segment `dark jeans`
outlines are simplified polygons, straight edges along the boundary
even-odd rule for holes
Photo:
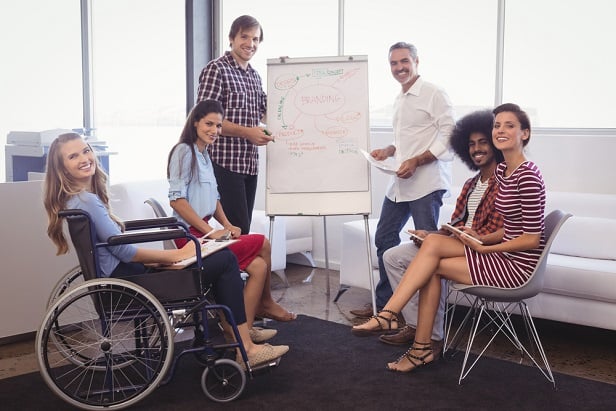
[[[221,205],[227,217],[232,224],[240,228],[243,234],[248,234],[250,231],[251,219],[255,201],[258,176],[236,173],[228,170],[214,163],[213,164],[214,171],[217,182]]]
[[[229,249],[225,248],[208,256],[202,260],[203,264],[202,277],[203,284],[211,287],[215,299],[217,303],[227,306],[233,314],[236,324],[242,324],[246,322],[245,309],[243,295],[243,289],[244,285],[241,277],[237,259]],[[112,277],[121,278],[127,276],[140,274],[147,275],[148,270],[142,263],[121,263],[113,270]],[[186,269],[195,268],[192,266]]]
[[[215,300],[219,304],[226,305],[230,309],[237,324],[242,324],[246,322],[246,318],[243,294],[244,283],[241,277],[238,262],[236,257],[227,247],[208,256],[203,259],[203,264],[204,274],[203,281],[212,285]]]
[[[375,242],[377,253],[380,279],[375,291],[377,309],[382,309],[393,294],[391,286],[388,279],[383,260],[383,255],[385,251],[400,244],[400,232],[404,227],[410,217],[412,217],[416,229],[431,231],[437,230],[440,209],[445,190],[438,190],[414,201],[400,202],[394,202],[385,197],[375,235]]]

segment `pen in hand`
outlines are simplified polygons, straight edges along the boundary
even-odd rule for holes
[[[265,135],[270,136],[272,136],[271,132],[266,129],[263,130],[263,131]],[[275,139],[273,137],[271,141],[275,143]]]

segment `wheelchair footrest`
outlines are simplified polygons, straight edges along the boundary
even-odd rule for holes
[[[254,367],[250,367],[253,375],[264,374],[270,372],[271,370],[279,365],[281,358],[277,358],[269,362],[260,364]]]

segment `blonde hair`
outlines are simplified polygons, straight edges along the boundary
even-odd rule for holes
[[[62,220],[59,216],[59,212],[66,208],[66,203],[70,197],[82,191],[80,186],[65,168],[61,152],[61,148],[65,143],[82,138],[78,133],[66,133],[58,136],[51,144],[48,151],[43,200],[48,217],[48,223],[47,234],[57,248],[57,255],[66,254],[68,250],[68,244],[64,234]],[[107,188],[108,177],[100,165],[98,158],[94,155],[96,166],[95,171],[89,191],[97,195],[109,212],[112,219],[123,229],[123,223],[111,211],[109,204],[109,198]]]

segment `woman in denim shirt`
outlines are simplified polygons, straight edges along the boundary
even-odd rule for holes
[[[195,236],[216,239],[228,237],[241,240],[228,247],[237,257],[241,269],[250,274],[244,292],[244,299],[248,324],[251,328],[256,315],[282,321],[290,321],[295,319],[296,315],[288,311],[273,300],[270,289],[271,273],[271,247],[269,242],[262,234],[242,234],[240,229],[229,221],[221,205],[212,164],[206,149],[207,145],[211,144],[218,138],[222,128],[223,109],[220,103],[214,100],[204,100],[195,105],[188,117],[178,143],[172,149],[169,155],[167,173],[170,186],[169,193],[170,204],[174,211],[174,216],[188,225]],[[275,330],[266,330],[254,327],[250,331],[255,341],[264,341],[275,335]],[[209,224],[212,217],[224,227],[218,231]],[[176,244],[179,248],[185,243],[185,239],[176,239]]]

